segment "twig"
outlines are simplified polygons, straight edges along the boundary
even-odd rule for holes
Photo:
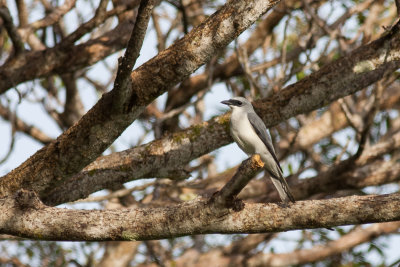
[[[247,50],[239,45],[237,41],[235,43],[236,51],[238,58],[238,60],[241,66],[250,85],[251,95],[253,98],[256,97],[257,93],[260,93],[261,91],[260,87],[257,82],[254,78],[251,71],[248,56]]]
[[[288,66],[287,61],[287,42],[288,44],[287,32],[289,24],[291,17],[291,15],[289,15],[285,23],[283,35],[282,47],[281,58],[281,66],[280,71],[277,77],[278,78],[277,80],[278,82],[284,80],[286,75],[285,74],[287,70]],[[283,85],[283,84],[284,83],[280,84]]]
[[[182,15],[183,30],[184,34],[187,34],[188,32],[188,26],[189,26],[187,13],[186,12],[185,6],[182,0],[178,1],[180,2],[178,10],[179,9],[181,11]]]
[[[98,202],[112,199],[113,198],[120,198],[126,196],[134,191],[140,191],[145,189],[151,186],[155,185],[155,182],[151,182],[143,185],[137,186],[130,188],[126,188],[115,191],[107,195],[103,196],[94,196],[72,202],[69,204],[88,202]]]
[[[37,30],[41,28],[47,27],[56,23],[60,21],[60,18],[70,11],[71,9],[75,7],[76,0],[66,0],[68,1],[64,1],[64,4],[56,8],[52,8],[51,13],[50,13],[45,17],[30,24],[27,28],[29,28],[32,32]]]
[[[162,32],[160,23],[159,22],[159,15],[155,12],[153,10],[152,15],[152,20],[155,32],[156,32],[157,40],[157,46],[158,52],[164,51],[166,46],[165,42],[166,40]]]
[[[341,99],[339,99],[338,102],[340,105],[342,112],[344,113],[347,120],[350,126],[356,130],[356,132],[361,132],[364,127],[363,122],[362,116],[358,114],[352,110],[351,106],[347,103],[345,98]]]
[[[0,8],[0,17],[2,18],[3,22],[3,23],[12,42],[15,50],[15,55],[21,54],[25,50],[24,45],[22,39],[13,23],[13,21],[10,13],[8,9],[8,8],[4,6]]]
[[[146,245],[148,252],[153,259],[157,266],[161,267],[165,267],[164,261],[165,263],[165,261],[161,255],[160,254],[162,253],[159,253],[162,248],[160,245],[158,240],[148,240],[143,242]]]
[[[62,45],[66,47],[80,39],[81,37],[105,21],[106,19],[116,15],[120,15],[121,14],[127,10],[132,8],[135,7],[136,1],[132,1],[132,3],[128,5],[119,5],[117,6],[113,9],[105,12],[105,13],[97,11],[96,10],[96,14],[93,18],[86,22],[82,24],[74,31],[65,38],[63,39],[62,44]]]

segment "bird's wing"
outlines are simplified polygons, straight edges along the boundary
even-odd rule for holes
[[[278,160],[275,153],[270,136],[268,135],[267,130],[265,125],[259,116],[255,113],[248,113],[248,119],[253,128],[258,136],[262,141],[265,145],[270,153],[274,159],[280,170],[282,171],[282,169]]]

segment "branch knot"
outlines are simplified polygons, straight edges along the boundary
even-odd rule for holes
[[[45,207],[45,206],[39,198],[36,192],[28,190],[23,189],[19,189],[15,194],[14,197],[16,202],[21,208],[22,209],[33,209],[37,210]]]

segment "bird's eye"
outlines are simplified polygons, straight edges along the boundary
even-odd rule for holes
[[[241,101],[237,101],[238,106],[241,106],[242,104],[242,102]]]

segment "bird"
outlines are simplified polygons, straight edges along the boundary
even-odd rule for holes
[[[227,105],[232,111],[230,119],[230,134],[241,150],[249,156],[256,154],[259,154],[266,170],[270,175],[272,181],[277,190],[282,201],[286,204],[290,202],[294,203],[295,200],[285,179],[283,176],[283,172],[274,150],[269,132],[261,118],[257,115],[250,101],[243,97],[234,97],[228,100],[221,101],[221,103]]]

